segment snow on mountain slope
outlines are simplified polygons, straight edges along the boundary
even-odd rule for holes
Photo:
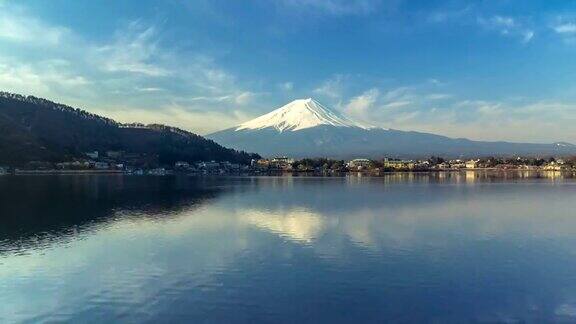
[[[349,119],[334,111],[327,108],[312,98],[295,100],[269,113],[239,125],[235,131],[274,128],[280,132],[289,131],[297,131],[322,125],[326,125],[338,127],[358,127],[366,130],[368,127],[360,124]]]

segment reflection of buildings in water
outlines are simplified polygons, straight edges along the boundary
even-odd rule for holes
[[[562,172],[558,171],[544,171],[541,173],[542,177],[550,179],[563,179],[565,176],[566,175]]]
[[[465,171],[465,179],[467,183],[472,183],[476,181],[477,173],[474,171]]]
[[[439,172],[438,172],[437,176],[439,180],[443,180],[447,178],[447,174],[449,173],[441,171]]]

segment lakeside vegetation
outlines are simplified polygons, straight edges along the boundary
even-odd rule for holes
[[[511,170],[534,170],[557,171],[572,171],[576,170],[576,156],[562,158],[554,157],[541,158],[525,157],[515,157],[511,158],[495,157],[489,157],[465,160],[459,159],[450,159],[435,156],[422,160],[408,160],[384,158],[385,159],[356,159],[348,161],[323,158],[318,158],[314,159],[308,158],[294,161],[291,163],[271,163],[267,169],[280,169],[288,171],[305,172],[350,172],[348,171],[375,172],[414,171],[444,171],[466,169],[488,169]],[[266,163],[260,163],[265,167]]]

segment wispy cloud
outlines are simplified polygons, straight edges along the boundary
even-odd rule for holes
[[[394,101],[387,103],[382,106],[384,108],[398,108],[408,106],[413,103],[410,101]]]
[[[93,112],[108,115],[121,122],[131,122],[138,121],[144,123],[161,123],[185,129],[190,129],[190,125],[194,125],[194,132],[201,134],[206,134],[214,131],[214,125],[218,125],[218,130],[225,128],[231,127],[251,118],[252,117],[240,110],[214,111],[203,109],[202,106],[192,106],[188,104],[168,103],[170,104],[160,105],[153,110],[140,108],[132,106],[124,107],[117,107],[112,111],[105,109],[94,109]]]
[[[279,84],[279,88],[284,91],[292,91],[294,87],[294,83],[292,82],[286,82]]]
[[[338,16],[345,15],[363,15],[375,12],[381,6],[381,1],[377,0],[280,0],[279,2],[283,5],[289,8],[296,9],[305,10],[309,12],[311,10],[315,13],[334,15]]]
[[[360,95],[352,98],[345,107],[345,111],[349,114],[358,118],[363,119],[367,112],[367,110],[371,109],[380,97],[380,91],[377,89],[371,89],[366,91]]]
[[[58,45],[65,37],[71,33],[69,29],[61,26],[53,26],[45,23],[31,16],[24,15],[22,9],[18,7],[6,8],[0,11],[0,40],[4,40],[13,42],[33,44],[37,46],[46,45]]]
[[[372,125],[398,129],[423,131],[455,137],[463,137],[482,140],[505,140],[525,142],[530,141],[536,142],[575,141],[569,126],[576,122],[576,103],[553,101],[534,101],[513,99],[498,101],[476,100],[460,100],[455,95],[427,93],[426,89],[417,87],[399,87],[386,91],[373,88],[347,100],[344,111],[351,116],[365,122],[369,121]]]
[[[163,42],[163,31],[161,27],[140,20],[129,22],[114,32],[110,38],[97,42],[86,39],[67,28],[42,21],[8,3],[0,13],[0,83],[1,90],[36,95],[73,104],[114,117],[134,117],[134,121],[145,121],[137,117],[157,116],[159,121],[166,120],[166,113],[162,109],[168,102],[178,105],[178,111],[204,109],[203,117],[214,114],[220,122],[209,123],[197,118],[185,118],[187,125],[177,124],[193,131],[220,129],[224,121],[235,118],[222,118],[222,114],[229,114],[236,107],[251,104],[259,94],[239,85],[236,76],[222,68],[215,59],[198,50],[181,53],[179,49]],[[21,56],[23,47],[34,47],[42,50],[42,57],[33,54],[41,51],[27,51]],[[141,114],[127,113],[129,107]],[[124,107],[123,114],[119,113],[118,107]],[[180,116],[188,116],[181,111]]]
[[[349,115],[364,122],[372,124],[377,123],[380,117],[388,113],[385,111],[389,111],[412,106],[416,97],[411,87],[399,87],[386,91],[382,91],[376,88],[369,89],[357,96],[352,97],[344,107],[344,111]]]
[[[576,34],[576,23],[564,23],[554,26],[553,29],[554,29],[556,33],[563,34]]]
[[[576,22],[572,21],[566,21],[562,19],[558,19],[559,21],[551,27],[556,34],[567,44],[571,45],[576,44]]]
[[[515,37],[519,37],[523,43],[527,43],[531,41],[535,35],[535,31],[527,27],[522,23],[518,21],[518,19],[508,16],[494,15],[496,16],[486,17],[479,16],[477,19],[478,24],[488,30],[493,30],[498,31],[501,35]]]
[[[96,55],[105,70],[112,72],[124,72],[139,73],[151,76],[166,76],[170,74],[170,71],[156,63],[161,59],[159,56],[164,54],[158,47],[157,31],[155,26],[146,26],[137,20],[128,24],[127,29],[117,33],[113,43],[104,45],[96,48]]]
[[[313,91],[315,94],[328,97],[328,98],[335,99],[340,98],[342,95],[343,87],[343,83],[346,78],[344,75],[338,74],[325,81],[321,84],[315,89]]]
[[[75,96],[89,96],[87,88],[92,86],[91,82],[82,75],[70,70],[65,63],[52,60],[46,60],[33,63],[25,63],[19,62],[13,58],[0,58],[0,89],[6,91],[43,96],[55,99],[62,99],[66,98],[75,99]]]
[[[144,92],[152,92],[165,91],[165,89],[156,87],[136,87],[137,91]]]
[[[444,93],[433,93],[426,96],[426,99],[433,100],[440,100],[449,99],[453,97],[453,95]]]

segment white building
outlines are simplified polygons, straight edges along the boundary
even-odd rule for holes
[[[563,171],[568,169],[568,168],[563,162],[565,161],[560,161],[563,163],[559,163],[558,161],[553,161],[543,166],[543,170],[548,171]]]
[[[283,156],[284,157],[274,157],[271,161],[272,163],[285,164],[290,164],[294,163],[294,159]]]
[[[465,168],[468,169],[473,169],[477,168],[478,161],[476,160],[470,160],[465,163]]]
[[[105,162],[95,162],[94,167],[95,169],[100,170],[105,170],[109,169],[109,164]]]
[[[463,161],[459,159],[455,160],[448,161],[451,167],[451,168],[456,169],[464,168],[466,167],[466,163]]]
[[[220,163],[215,161],[211,161],[207,162],[201,162],[197,163],[197,167],[200,169],[205,170],[211,170],[220,168]]]
[[[416,163],[414,161],[410,160],[390,160],[386,159],[388,160],[384,160],[383,165],[384,167],[389,168],[401,170],[403,169],[407,169],[411,170],[415,168],[416,167]]]
[[[84,154],[92,159],[98,159],[99,155],[99,152],[98,151],[95,151],[91,152],[87,152]]]
[[[175,164],[175,168],[186,169],[190,167],[190,164],[188,162],[182,161],[177,161]]]
[[[351,169],[358,169],[358,170],[369,167],[371,165],[371,161],[367,159],[359,158],[360,159],[356,159],[349,161],[346,165],[347,167]]]

